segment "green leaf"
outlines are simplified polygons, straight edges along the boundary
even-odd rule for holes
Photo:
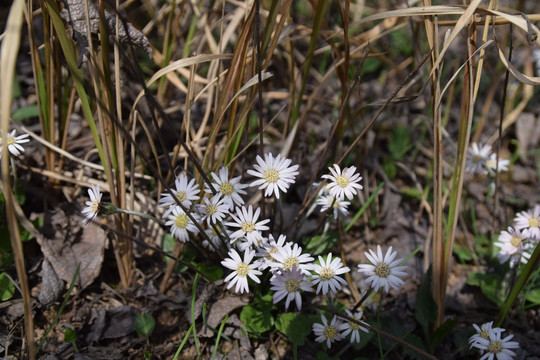
[[[432,337],[431,342],[429,345],[431,352],[434,352],[448,335],[450,334],[455,327],[457,323],[457,319],[455,318],[450,318],[445,321],[434,333]]]
[[[66,327],[64,331],[64,341],[72,343],[76,342],[76,334],[74,330],[68,327]]]
[[[216,281],[222,278],[223,276],[224,271],[222,267],[214,264],[212,264],[196,263],[195,266],[198,269],[204,274],[212,281]]]
[[[296,313],[283,313],[278,316],[276,323],[276,328],[286,336],[295,346],[299,346],[303,345],[306,338],[311,333],[312,329],[313,321],[309,317]]]
[[[16,109],[12,114],[12,118],[17,121],[21,121],[32,118],[37,118],[39,115],[39,110],[38,106],[34,104],[35,105],[29,105]]]
[[[525,299],[530,302],[534,305],[539,305],[540,303],[540,289],[535,289],[530,291],[525,294]]]
[[[458,257],[459,261],[459,262],[464,263],[473,259],[472,252],[470,248],[464,246],[460,246],[456,245],[453,250],[454,254]]]
[[[424,276],[421,283],[417,293],[415,309],[415,316],[417,320],[423,327],[426,332],[435,320],[437,316],[437,306],[432,296],[430,284],[431,284],[432,271],[431,266]]]
[[[261,334],[271,329],[274,324],[274,319],[271,314],[272,306],[272,295],[268,294],[252,305],[248,305],[242,308],[240,318],[247,330],[252,333],[257,334]]]
[[[0,299],[1,301],[5,301],[11,299],[15,291],[15,287],[11,280],[4,271],[3,273],[0,273]]]
[[[500,307],[503,304],[504,300],[499,296],[498,292],[501,288],[501,277],[497,275],[493,274],[486,274],[478,271],[474,271],[469,274],[467,280],[467,284],[480,287],[483,294],[490,300]]]
[[[406,336],[404,340],[408,343],[424,351],[426,350],[422,340],[421,338],[414,334],[410,334]],[[427,359],[426,357],[409,348],[404,346],[403,349],[404,353],[408,355],[412,359],[422,360]]]
[[[409,131],[408,127],[403,126],[399,125],[393,128],[393,132],[388,145],[390,154],[394,160],[400,160],[404,155],[411,147],[410,140]]]
[[[153,317],[149,314],[143,312],[137,316],[135,323],[135,330],[142,336],[146,338],[150,336],[154,329],[156,323]]]

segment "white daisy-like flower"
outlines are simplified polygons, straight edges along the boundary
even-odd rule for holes
[[[498,238],[498,241],[493,244],[501,249],[497,255],[501,263],[505,262],[512,257],[517,256],[523,255],[525,251],[530,249],[530,244],[525,244],[524,241],[527,241],[529,237],[529,230],[527,229],[518,230],[508,226],[508,231],[502,231]],[[524,257],[525,264],[528,259]]]
[[[215,182],[211,184],[215,191],[222,196],[225,200],[229,207],[229,210],[233,210],[235,205],[243,205],[244,201],[241,196],[246,194],[246,190],[242,190],[249,185],[240,183],[241,176],[236,177],[229,180],[229,171],[226,167],[222,167],[219,171],[219,176],[212,172],[211,175]],[[205,184],[205,192],[212,193],[212,191],[208,185],[209,184]]]
[[[331,181],[328,186],[329,194],[340,200],[344,200],[344,198],[351,199],[357,194],[357,189],[362,190],[363,186],[357,183],[363,178],[359,174],[355,174],[356,170],[356,166],[352,166],[349,168],[344,168],[343,172],[338,165],[334,163],[334,168],[330,167],[328,168],[331,174],[332,175],[326,174],[321,177]]]
[[[299,165],[290,166],[291,160],[283,157],[279,153],[275,159],[271,153],[266,153],[264,161],[258,154],[256,160],[258,164],[254,165],[256,170],[247,170],[247,173],[261,179],[255,181],[250,184],[251,187],[255,186],[259,186],[259,189],[265,189],[265,196],[268,197],[274,193],[279,200],[280,190],[286,193],[289,185],[295,182],[295,176],[299,173],[298,171]]]
[[[200,195],[200,190],[199,186],[195,183],[195,179],[191,179],[188,183],[188,177],[184,174],[180,174],[178,178],[175,181],[175,190],[171,189],[173,194],[177,199],[185,208],[189,208],[191,206],[192,202],[198,200]],[[177,206],[177,203],[173,197],[169,192],[165,192],[167,193],[162,193],[159,202],[159,207],[168,207],[163,217],[167,217],[172,210],[170,207]]]
[[[340,341],[345,337],[342,332],[346,330],[349,324],[343,323],[335,314],[332,319],[329,325],[325,316],[321,313],[321,318],[322,324],[318,323],[314,323],[312,327],[314,333],[316,337],[316,341],[320,343],[325,342],[328,348],[331,348],[331,344],[336,341]]]
[[[540,205],[536,205],[534,208],[528,211],[523,211],[519,213],[514,220],[515,227],[517,230],[528,229],[530,237],[535,239],[537,243],[540,239]]]
[[[348,283],[338,275],[344,274],[350,271],[349,267],[344,266],[339,257],[332,259],[332,253],[329,253],[325,262],[322,256],[318,256],[319,264],[314,264],[312,269],[316,274],[311,277],[313,281],[313,285],[318,284],[316,291],[318,295],[322,288],[322,295],[327,295],[329,288],[335,294],[337,291],[342,289],[342,285],[346,285]]]
[[[332,207],[333,211],[334,219],[337,219],[339,212],[345,216],[349,215],[348,207],[350,204],[350,202],[338,199],[330,195],[321,196],[316,200],[316,204],[321,206],[321,212],[325,212]]]
[[[231,249],[228,253],[229,258],[225,259],[220,263],[227,268],[234,271],[226,277],[224,281],[226,282],[230,282],[226,289],[229,289],[236,284],[235,291],[237,293],[249,292],[248,281],[248,276],[257,283],[261,283],[257,276],[261,275],[263,273],[256,269],[257,265],[250,263],[255,255],[255,251],[248,249],[244,252],[244,258],[243,260],[235,249]]]
[[[408,274],[403,270],[407,270],[407,266],[398,266],[402,261],[403,259],[394,260],[397,255],[397,252],[392,252],[392,247],[389,248],[384,258],[382,252],[380,245],[377,245],[377,253],[370,249],[369,252],[364,253],[371,263],[372,264],[358,264],[359,272],[368,277],[365,281],[371,283],[371,287],[376,291],[382,286],[387,293],[390,287],[396,289],[400,286],[405,285],[404,281],[399,278],[399,276],[405,276]]]
[[[481,339],[489,339],[489,332],[491,329],[494,333],[499,332],[503,333],[504,329],[496,327],[497,328],[492,328],[493,324],[493,320],[492,322],[485,323],[480,326],[473,324],[473,326],[477,332],[477,333],[471,336],[468,341],[472,348],[476,342],[477,342]]]
[[[342,333],[344,337],[351,333],[351,337],[350,339],[351,343],[355,342],[360,343],[360,336],[359,329],[367,333],[370,331],[356,322],[358,322],[368,325],[363,321],[361,320],[363,312],[361,311],[357,312],[353,315],[347,308],[345,311],[348,316],[358,321],[354,322],[347,319],[343,319],[347,326],[344,332]]]
[[[267,240],[260,243],[259,247],[257,249],[257,253],[259,265],[259,270],[263,270],[267,268],[267,267],[271,267],[275,260],[273,256],[275,254],[282,248],[285,246],[286,236],[284,235],[279,235],[278,240],[275,240],[272,234],[270,234]]]
[[[186,243],[189,239],[188,231],[194,233],[198,233],[199,230],[183,209],[176,205],[177,206],[171,206],[170,212],[168,216],[168,221],[164,224],[167,226],[171,226],[171,234],[179,240]],[[192,217],[198,222],[198,214],[191,213]]]
[[[485,162],[485,166],[489,174],[489,175],[493,176],[498,172],[504,172],[508,171],[508,167],[510,163],[510,160],[506,159],[499,158],[498,165],[497,162],[497,155],[494,153],[489,156],[489,157]]]
[[[501,329],[503,331],[496,331],[493,329],[488,329],[488,338],[478,337],[471,345],[471,347],[475,347],[485,354],[479,360],[491,360],[495,359],[500,360],[510,360],[515,357],[516,353],[509,349],[519,349],[519,343],[514,341],[510,341],[513,337],[513,335],[509,335],[504,338],[501,338],[502,334],[505,330]]]
[[[197,208],[201,214],[201,221],[206,221],[209,226],[211,223],[216,224],[219,220],[221,223],[226,216],[229,212],[229,207],[227,202],[222,198],[220,194],[217,194],[210,199],[206,198],[207,197],[203,198],[203,204],[197,205]]]
[[[266,224],[271,221],[267,219],[257,222],[260,214],[260,208],[257,208],[255,212],[253,212],[253,208],[251,204],[246,210],[245,206],[235,208],[237,217],[231,213],[231,216],[235,222],[227,222],[225,225],[238,228],[240,229],[231,234],[231,241],[234,241],[242,237],[246,237],[246,238],[250,244],[258,244],[262,236],[261,232],[270,229]]]
[[[289,305],[292,300],[294,299],[298,310],[301,310],[302,302],[300,291],[311,291],[312,287],[308,281],[305,281],[305,276],[300,269],[297,269],[296,265],[293,265],[292,269],[278,272],[271,280],[271,290],[276,291],[273,296],[273,304],[277,303],[286,297],[285,309],[288,309]]]
[[[309,271],[311,270],[313,265],[310,263],[315,259],[308,254],[302,254],[302,248],[297,244],[287,243],[282,248],[278,249],[278,252],[272,255],[275,261],[271,264],[272,272],[279,269],[286,270],[290,270],[294,265],[304,273],[304,274],[309,275]]]
[[[85,219],[82,220],[85,225],[92,221],[94,221],[100,213],[102,209],[101,199],[103,194],[100,191],[99,184],[97,185],[91,185],[91,189],[88,189],[88,193],[91,200],[85,202],[86,207],[82,210],[82,214],[85,215]]]
[[[472,143],[468,150],[466,162],[466,171],[471,173],[473,175],[477,174],[481,175],[486,173],[485,165],[486,167],[486,162],[489,158],[492,149],[490,145],[481,145],[477,143]]]
[[[0,159],[3,152],[3,142],[5,139],[7,148],[10,153],[15,156],[19,156],[25,150],[21,144],[31,141],[28,139],[29,135],[27,134],[22,134],[16,137],[16,130],[14,129],[8,134],[4,137],[0,137]]]

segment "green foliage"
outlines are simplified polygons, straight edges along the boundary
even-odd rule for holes
[[[469,274],[466,284],[479,287],[486,298],[494,303],[499,307],[501,307],[505,299],[501,296],[501,282],[502,284],[501,276],[497,274],[487,274],[483,272],[479,271],[474,271]]]
[[[413,146],[410,140],[409,128],[401,125],[399,125],[394,127],[388,144],[389,156],[384,157],[382,166],[387,176],[391,179],[395,178],[397,172],[397,168],[395,164],[396,161],[400,161],[403,157]]]
[[[77,338],[76,333],[72,328],[68,327],[66,327],[64,331],[64,341],[71,343],[74,348],[76,352],[79,352],[77,346],[76,347],[76,342]]]
[[[270,330],[274,324],[274,319],[271,312],[273,306],[272,299],[272,294],[266,294],[255,301],[251,304],[243,307],[240,316],[240,318],[246,328],[250,333],[258,336]]]
[[[210,263],[204,263],[200,262],[202,263],[194,263],[194,266],[199,270],[207,277],[211,280],[216,281],[222,278],[224,273],[223,267]]]
[[[460,263],[464,263],[472,260],[473,258],[472,252],[470,248],[465,246],[459,246],[459,244],[455,244],[454,249],[453,248],[454,253],[457,257],[458,258]]]
[[[37,118],[39,115],[39,108],[37,105],[33,104],[34,105],[29,105],[19,108],[14,111],[13,112],[11,116],[16,121],[21,121],[26,120],[32,118]]]
[[[295,346],[300,346],[304,344],[306,338],[308,337],[312,330],[312,326],[314,321],[308,317],[304,315],[296,313],[282,313],[277,317],[276,324],[276,328],[285,335],[290,342]]]
[[[425,334],[428,335],[429,333],[429,329],[436,319],[437,315],[437,306],[432,296],[431,291],[432,271],[431,266],[424,276],[421,283],[417,293],[415,311],[415,315],[417,320],[424,329]]]
[[[143,336],[143,337],[147,338],[151,335],[154,330],[156,324],[155,320],[150,314],[143,312],[136,317],[135,324],[135,329],[139,335]]]
[[[0,274],[0,301],[5,301],[11,299],[15,291],[15,287],[11,280],[7,275],[7,273],[3,272],[1,273]]]
[[[328,232],[328,233],[320,235],[316,235],[310,238],[305,245],[305,249],[304,252],[312,254],[317,255],[325,253],[329,251],[334,247],[337,242],[337,232],[333,231]]]

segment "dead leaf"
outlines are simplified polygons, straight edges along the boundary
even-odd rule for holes
[[[106,233],[98,225],[91,223],[83,227],[80,222],[79,217],[69,215],[60,208],[53,213],[46,214],[45,219],[45,225],[42,231],[44,237],[38,237],[37,240],[45,257],[50,263],[52,267],[60,279],[70,284],[79,264],[80,267],[79,272],[79,276],[76,283],[82,289],[90,285],[100,272],[104,254],[104,250],[106,242]]]
[[[531,113],[522,113],[517,117],[516,124],[516,134],[519,144],[519,153],[521,160],[525,160],[529,148],[535,147],[539,140],[540,136],[540,130],[538,126],[538,122],[535,115]]]
[[[42,268],[40,274],[42,278],[42,282],[40,290],[38,297],[39,302],[43,305],[47,305],[57,300],[60,296],[64,288],[63,281],[58,277],[56,273],[47,259],[43,259]]]

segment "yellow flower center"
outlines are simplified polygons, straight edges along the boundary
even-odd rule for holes
[[[248,275],[249,271],[249,266],[246,264],[242,262],[237,267],[236,271],[238,275],[239,276],[244,277]]]
[[[510,242],[514,247],[518,247],[521,244],[522,240],[520,237],[514,236],[510,241]]]
[[[279,173],[277,170],[273,169],[269,169],[267,170],[266,170],[263,176],[266,181],[270,183],[274,183],[278,181],[279,179]]]
[[[480,337],[484,339],[488,339],[489,337],[489,332],[486,330],[482,330],[479,334]]]
[[[6,140],[7,145],[12,145],[16,142],[14,137],[10,135],[7,135]]]
[[[329,268],[322,268],[322,270],[320,272],[320,279],[324,281],[325,281],[329,280],[333,278],[335,274],[334,271]]]
[[[229,196],[233,193],[234,189],[234,186],[229,182],[223,182],[220,186],[220,190],[225,196]]]
[[[324,330],[324,334],[327,339],[334,339],[338,333],[338,331],[336,327],[329,325],[327,326],[326,326]]]
[[[296,292],[300,289],[300,285],[298,281],[294,279],[290,279],[286,281],[285,286],[286,290],[290,293],[292,292]]]
[[[298,270],[299,266],[299,262],[297,258],[295,257],[290,257],[284,262],[284,266],[285,270],[291,270],[294,264]]]
[[[244,222],[242,225],[241,229],[247,234],[250,233],[255,230],[255,227],[253,223],[249,222]]]
[[[178,228],[182,228],[183,229],[187,227],[189,220],[188,216],[185,214],[181,214],[177,216],[175,220],[175,224]]]
[[[501,343],[498,341],[492,341],[488,346],[488,351],[491,353],[496,354],[501,352],[503,348]]]
[[[380,263],[376,265],[375,270],[375,274],[380,277],[383,278],[385,278],[389,276],[391,272],[390,269],[387,264],[383,263]]]
[[[186,192],[182,191],[177,191],[175,194],[176,198],[181,202],[185,201],[187,199],[187,195]]]
[[[361,326],[354,322],[349,322],[349,326],[352,331],[358,330],[360,327]],[[355,319],[357,318],[355,317],[354,317]]]
[[[275,260],[273,259],[275,258],[271,255],[274,254],[278,253],[278,249],[277,248],[273,248],[267,251],[267,255],[266,258],[271,261]]]
[[[217,211],[217,206],[215,204],[209,203],[206,208],[206,211],[207,215],[212,215],[216,213]]]
[[[530,218],[528,221],[530,227],[539,227],[540,223],[538,219],[536,218]]]
[[[483,157],[482,156],[477,154],[478,155],[474,155],[472,159],[472,162],[477,163],[479,163],[483,161]]]
[[[97,201],[93,201],[90,206],[91,211],[97,214],[99,212],[100,208],[100,203]]]
[[[342,188],[346,188],[349,184],[350,182],[348,178],[342,175],[341,175],[337,177],[336,180],[337,185]]]

